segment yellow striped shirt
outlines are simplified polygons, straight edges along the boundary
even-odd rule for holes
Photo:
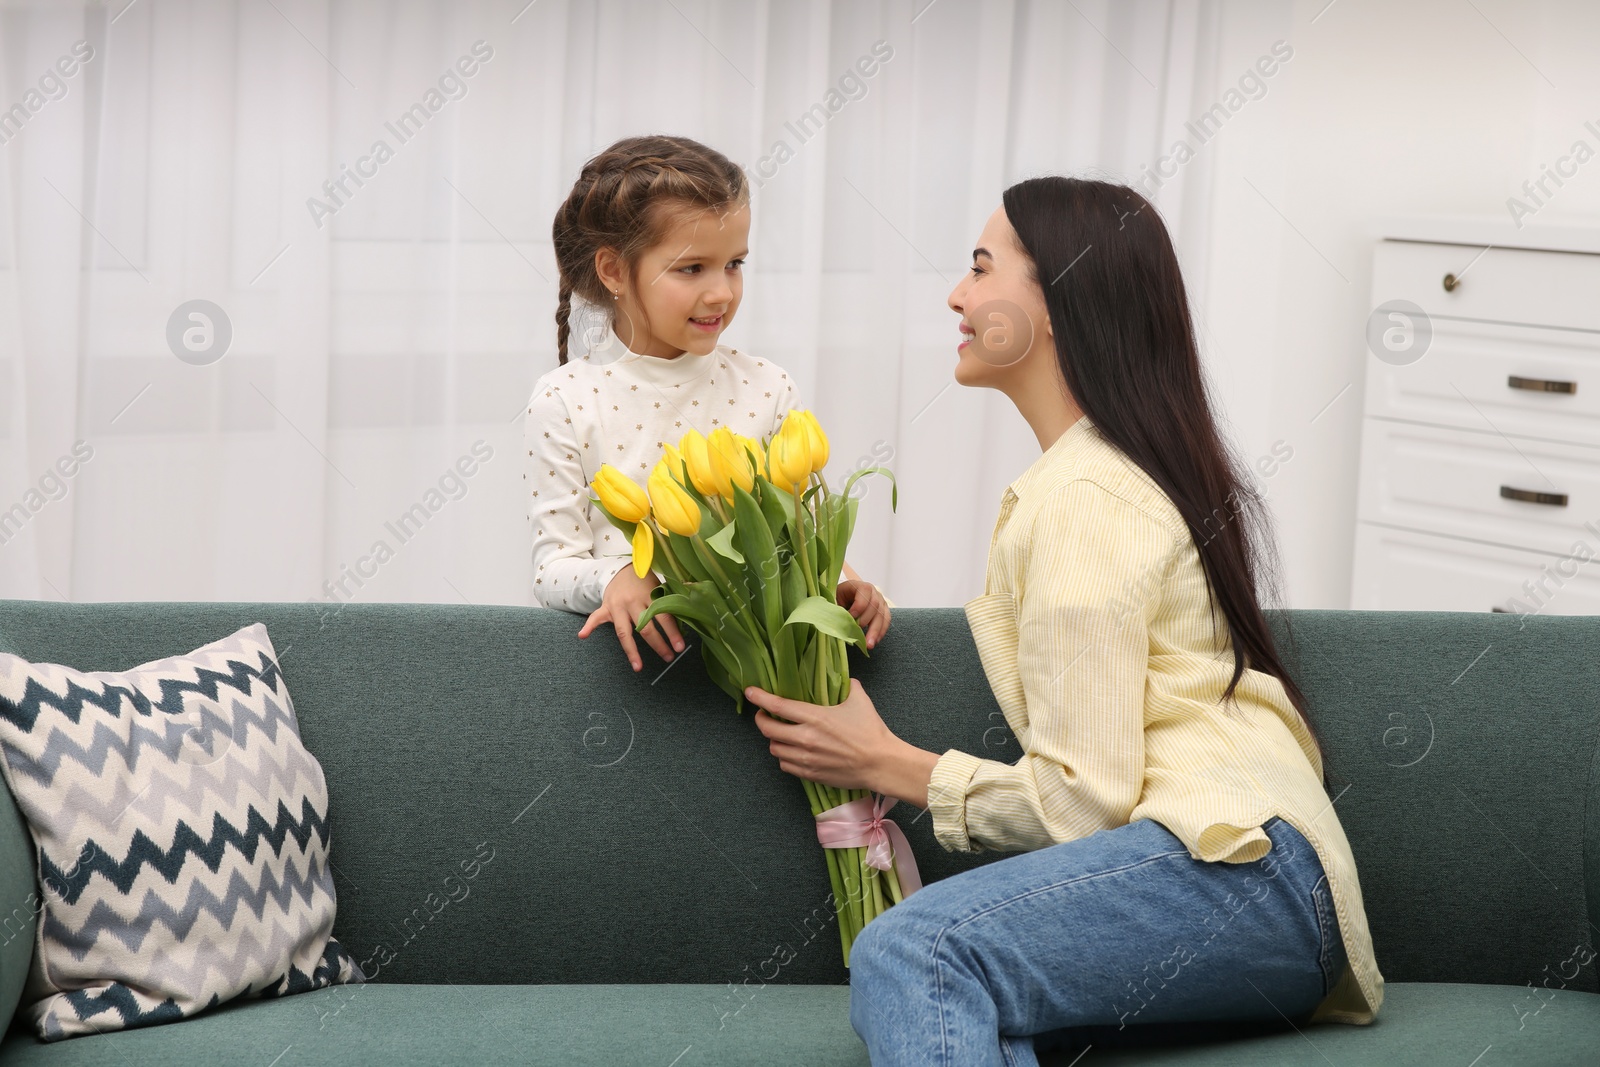
[[[1384,980],[1377,970],[1353,855],[1322,779],[1321,757],[1278,679],[1247,668],[1229,704],[1218,703],[1233,669],[1232,643],[1221,608],[1213,610],[1196,543],[1176,507],[1155,483],[1082,417],[1007,488],[991,542],[984,593],[964,606],[994,696],[1024,752],[1014,765],[950,749],[938,757],[928,789],[935,837],[947,851],[1030,851],[1151,817],[1179,838],[1197,860],[1240,863],[1258,860],[1272,848],[1261,824],[1279,815],[1311,842],[1327,874],[1349,963],[1312,1019],[1369,1024],[1382,1001]]]

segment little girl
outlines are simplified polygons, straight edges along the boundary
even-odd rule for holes
[[[633,634],[660,578],[634,575],[629,541],[591,504],[589,482],[604,462],[629,474],[642,487],[666,445],[693,428],[707,435],[722,426],[763,441],[799,401],[791,380],[778,365],[717,343],[739,308],[750,223],[749,191],[743,172],[720,153],[686,137],[650,136],[622,139],[588,162],[553,222],[553,245],[560,273],[557,327],[559,366],[537,380],[525,422],[535,599],[543,606],[588,614],[580,639],[609,621],[635,672],[643,668]],[[868,647],[875,645],[890,624],[889,604],[878,588],[862,580],[846,563],[836,596],[866,630]],[[641,634],[665,661],[686,648],[674,619],[662,613]],[[600,320],[580,333],[577,358],[569,362],[573,300]]]

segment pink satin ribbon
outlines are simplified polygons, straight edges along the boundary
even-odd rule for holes
[[[871,794],[826,810],[815,817],[819,842],[826,848],[867,847],[866,863],[885,872],[899,859],[898,875],[903,896],[907,897],[922,887],[920,876],[913,854],[903,830],[884,814],[899,801],[880,794]]]

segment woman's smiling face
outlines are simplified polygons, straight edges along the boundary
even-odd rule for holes
[[[973,266],[950,293],[947,304],[962,317],[958,326],[961,332],[955,378],[961,385],[1000,388],[1013,383],[1037,361],[1028,359],[1037,352],[1054,361],[1053,335],[1039,280],[1034,278],[1032,262],[1021,247],[1002,205],[991,213],[973,253]]]
[[[710,354],[732,320],[742,298],[742,265],[747,254],[751,217],[748,205],[727,211],[701,210],[679,216],[658,241],[642,254],[630,275],[609,248],[597,253],[596,270],[609,289],[622,291],[615,303],[617,336],[631,349],[645,355],[670,357],[684,351],[699,355]]]

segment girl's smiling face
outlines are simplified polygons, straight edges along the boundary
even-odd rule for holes
[[[643,252],[631,271],[613,249],[603,248],[596,253],[596,269],[602,282],[615,294],[615,328],[619,339],[632,350],[643,355],[671,358],[681,352],[703,355],[711,352],[732,320],[742,298],[742,266],[747,254],[751,216],[748,204],[725,211],[695,210],[685,213],[679,210],[659,241]]]

